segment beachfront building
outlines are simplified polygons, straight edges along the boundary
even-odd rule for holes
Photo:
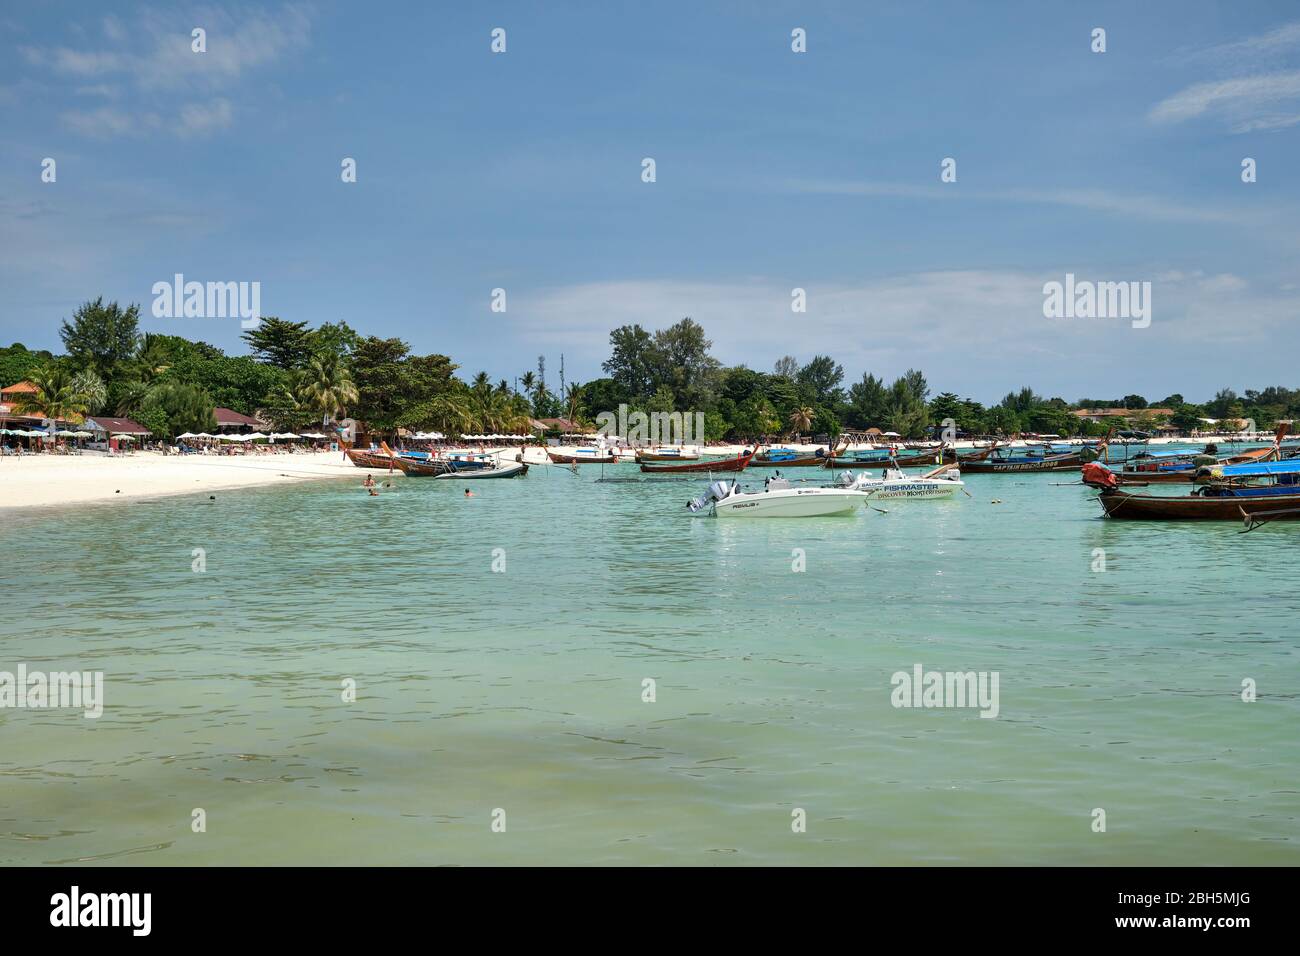
[[[217,424],[216,433],[221,434],[239,434],[265,430],[269,430],[269,426],[255,418],[224,407],[217,407],[212,410]]]
[[[1172,408],[1152,408],[1132,409],[1116,407],[1106,408],[1081,409],[1070,412],[1075,417],[1095,423],[1116,423],[1120,420],[1129,420],[1135,423],[1142,422],[1154,423],[1155,420],[1172,417],[1175,413]]]
[[[110,452],[122,451],[137,445],[153,433],[132,419],[100,416],[90,416],[85,419],[84,429],[91,432],[96,442],[103,443]]]
[[[41,415],[19,414],[14,410],[21,399],[37,392],[36,386],[29,382],[24,381],[0,389],[0,429],[11,430],[26,430],[41,427],[45,420]]]

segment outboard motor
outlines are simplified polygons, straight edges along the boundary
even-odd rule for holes
[[[687,503],[691,512],[697,512],[714,502],[722,500],[728,496],[732,489],[732,484],[724,479],[712,483],[708,488],[705,494]]]

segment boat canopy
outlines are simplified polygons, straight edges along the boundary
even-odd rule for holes
[[[1211,475],[1215,477],[1231,478],[1236,477],[1253,477],[1275,475],[1300,474],[1300,459],[1291,459],[1283,461],[1251,463],[1219,466],[1208,469]]]

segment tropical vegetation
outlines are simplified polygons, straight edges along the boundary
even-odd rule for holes
[[[1251,420],[1263,431],[1280,419],[1300,418],[1300,390],[1274,386],[1261,391],[1221,389],[1209,401],[1194,404],[1176,393],[1152,404],[1139,394],[1071,402],[1023,387],[989,407],[948,390],[934,395],[922,371],[909,370],[889,383],[869,372],[846,384],[844,367],[831,356],[817,354],[804,363],[790,355],[779,357],[768,372],[718,361],[703,327],[688,317],[658,331],[627,324],[611,331],[603,376],[584,383],[566,382],[561,360],[559,388],[548,387],[545,356],[513,380],[492,381],[484,371],[465,381],[448,355],[414,353],[403,339],[363,336],[345,323],[306,324],[269,316],[243,335],[249,354],[228,355],[213,345],[179,336],[139,332],[139,308],[100,299],[86,302],[60,328],[63,353],[31,350],[19,343],[0,349],[0,386],[30,380],[36,390],[17,399],[16,413],[71,420],[100,413],[133,418],[162,438],[215,428],[214,406],[256,416],[276,430],[301,431],[350,417],[372,434],[393,435],[400,429],[466,433],[527,433],[536,419],[565,419],[587,427],[604,411],[703,413],[706,440],[838,434],[875,428],[912,439],[932,435],[949,420],[963,433],[981,435],[1044,434],[1099,436],[1112,427],[1146,429],[1166,424],[1186,432],[1205,428],[1205,420]],[[1093,422],[1073,412],[1098,408],[1123,408],[1128,413]]]

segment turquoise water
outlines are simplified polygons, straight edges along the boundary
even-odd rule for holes
[[[106,710],[98,721],[67,710],[0,710],[0,865],[101,861],[117,864],[1297,864],[1300,796],[1293,548],[1298,527],[1281,522],[1242,536],[1237,525],[1110,523],[1072,475],[968,476],[969,499],[899,502],[849,518],[755,521],[690,518],[683,505],[705,482],[599,483],[594,465],[580,474],[537,466],[524,480],[480,482],[467,500],[461,483],[397,478],[397,490],[369,500],[353,479],[37,513],[0,513],[5,614],[0,615],[0,668],[104,670]],[[924,669],[999,672],[1000,714],[987,720],[971,709],[903,709],[890,706],[892,673]],[[206,548],[207,572],[192,572],[192,548]],[[1259,701],[1241,701],[1242,679],[1257,681]],[[807,833],[791,832],[793,809],[806,811]],[[1092,832],[1093,808],[1106,810],[1106,833]],[[206,811],[206,833],[191,832],[193,809]],[[356,702],[341,700],[343,678],[356,680]],[[804,549],[806,572],[791,571],[794,548]],[[642,701],[644,679],[655,680],[655,702]],[[505,833],[491,829],[495,809],[505,810]],[[504,549],[505,572],[493,572],[494,549]],[[1104,548],[1106,571],[1090,570]]]

